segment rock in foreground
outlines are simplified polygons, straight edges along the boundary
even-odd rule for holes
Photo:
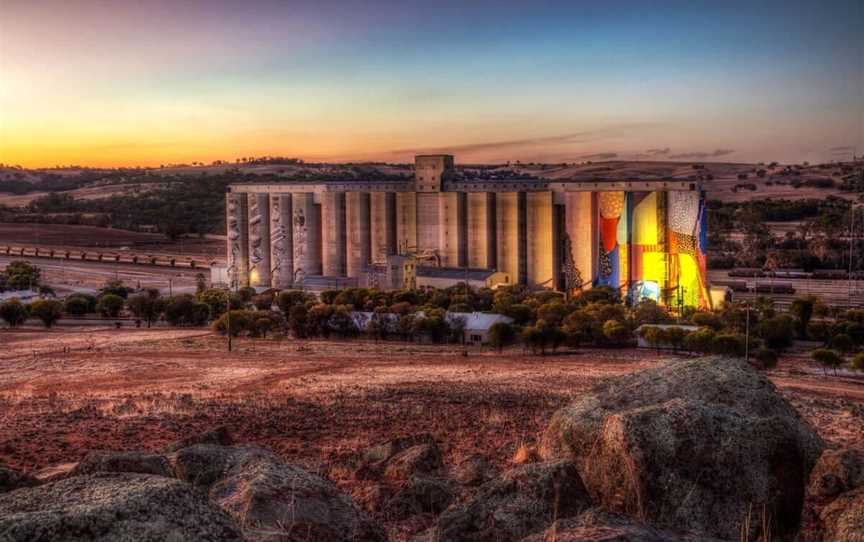
[[[568,461],[525,465],[517,467],[482,486],[471,500],[461,505],[451,507],[441,514],[432,528],[418,537],[416,542],[514,542],[543,529],[557,519],[576,515],[590,506],[590,499],[573,464]]]
[[[34,477],[7,467],[0,465],[0,494],[17,489],[25,487],[32,487],[40,484],[39,480]]]
[[[543,533],[536,534],[525,538],[522,542],[677,542],[712,542],[705,537],[677,533],[665,530],[657,529],[633,519],[596,509],[591,509],[576,517],[557,521]]]
[[[167,458],[162,455],[143,452],[91,452],[72,469],[69,475],[75,476],[100,472],[120,472],[146,474],[150,474],[167,477],[173,477],[173,472]]]
[[[242,535],[237,525],[228,515],[209,504],[205,496],[188,485],[177,480],[150,475],[113,473],[79,476],[31,488],[21,489],[0,495],[0,532],[4,541],[15,542],[73,540],[77,542],[119,540],[131,542],[184,541],[243,541]]]
[[[286,463],[270,452],[254,447],[229,447],[210,445],[197,445],[177,451],[173,459],[176,476],[208,491],[211,501],[231,514],[241,525],[247,537],[254,540],[289,542],[312,541],[329,542],[384,541],[384,531],[367,516],[350,497],[339,491],[333,483],[293,465]]]
[[[574,459],[588,491],[604,507],[667,527],[696,531],[727,539],[737,539],[750,510],[766,506],[775,534],[785,535],[797,530],[808,476],[825,445],[767,378],[741,360],[715,357],[669,361],[658,367],[628,375],[600,387],[555,414],[544,435],[541,449],[545,457]],[[751,535],[755,535],[759,520],[751,522]]]

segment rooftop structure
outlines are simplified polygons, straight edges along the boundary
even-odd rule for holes
[[[471,286],[513,284],[572,291],[596,285],[608,285],[635,299],[647,297],[672,305],[707,306],[711,303],[705,276],[705,229],[704,196],[697,182],[689,180],[554,180],[517,175],[512,178],[469,178],[458,174],[451,155],[423,155],[416,158],[413,178],[360,181],[295,181],[233,184],[226,196],[229,272],[236,284],[279,288],[358,285],[386,288],[416,287],[425,279],[440,287],[468,280]]]

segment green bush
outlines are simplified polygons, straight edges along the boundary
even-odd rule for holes
[[[616,346],[624,346],[629,344],[632,340],[632,333],[627,327],[627,326],[616,320],[608,320],[604,322],[602,330],[604,337],[608,344]]]
[[[719,333],[713,338],[712,345],[712,352],[716,354],[737,357],[742,357],[745,352],[745,338],[742,334],[728,333]]]
[[[825,371],[830,368],[833,369],[836,375],[836,369],[843,364],[843,358],[833,350],[827,349],[817,349],[812,352],[811,357],[822,366]]]
[[[768,369],[776,367],[778,360],[778,355],[776,351],[767,348],[763,348],[756,351],[754,357],[755,360],[762,369]]]
[[[855,370],[864,372],[864,352],[856,354],[850,364],[851,368],[855,369]]]
[[[30,306],[30,314],[42,321],[46,328],[50,328],[63,316],[63,303],[56,300],[36,300]]]
[[[11,327],[17,327],[25,322],[29,314],[28,308],[17,298],[13,298],[0,304],[0,317]]]
[[[223,314],[212,324],[212,328],[219,333],[223,335],[227,335],[230,325],[230,333],[232,337],[236,337],[245,332],[249,332],[253,330],[253,324],[255,320],[255,316],[254,312],[241,309],[239,310],[232,310]]]
[[[767,347],[776,350],[782,350],[789,347],[793,344],[796,335],[795,322],[792,318],[787,315],[778,315],[762,320],[757,327],[757,334],[764,342]]]
[[[830,341],[830,345],[832,348],[844,353],[849,353],[855,349],[855,345],[853,341],[850,336],[844,333],[836,335],[832,337]]]
[[[707,327],[717,331],[721,330],[723,328],[723,324],[719,317],[715,314],[710,312],[700,311],[692,315],[691,322],[695,325],[702,327]]]
[[[121,296],[113,294],[104,294],[99,299],[97,303],[97,310],[102,316],[114,318],[118,316],[122,310],[124,305],[124,300]]]
[[[64,308],[66,313],[75,316],[82,316],[95,311],[95,297],[93,300],[93,305],[91,310],[91,305],[88,299],[77,295],[73,295],[65,299]]]
[[[684,340],[684,347],[691,352],[706,353],[712,352],[715,338],[715,333],[711,328],[705,327],[693,331],[686,336]]]

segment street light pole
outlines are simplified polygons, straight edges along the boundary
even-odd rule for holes
[[[749,302],[746,306],[746,313],[745,336],[745,361],[749,361],[749,339],[750,317],[750,307]]]

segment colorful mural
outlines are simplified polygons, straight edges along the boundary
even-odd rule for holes
[[[599,226],[598,274],[594,283],[617,288],[634,302],[644,298],[652,299],[661,304],[706,307],[710,304],[707,288],[705,249],[706,242],[704,202],[699,192],[669,191],[670,192],[598,192]]]

